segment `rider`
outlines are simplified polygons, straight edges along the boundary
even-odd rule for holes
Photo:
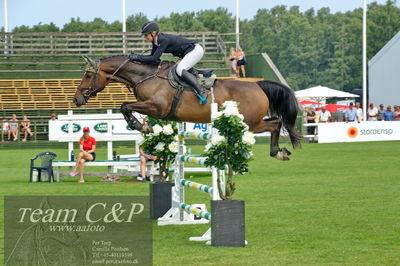
[[[128,58],[132,61],[138,61],[148,63],[153,63],[158,61],[163,53],[170,53],[182,59],[178,64],[176,68],[176,73],[181,77],[189,84],[193,87],[203,104],[207,103],[207,97],[208,91],[199,84],[196,77],[187,71],[200,61],[204,54],[204,50],[202,46],[195,41],[178,36],[159,32],[159,28],[156,23],[149,21],[142,25],[141,34],[147,41],[152,43],[152,50],[150,55],[144,55],[130,54]]]

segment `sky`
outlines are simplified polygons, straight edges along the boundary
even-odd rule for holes
[[[91,21],[97,16],[109,22],[117,20],[121,21],[122,13],[122,0],[8,0],[8,15],[9,31],[17,26],[26,25],[31,26],[39,23],[46,24],[53,22],[60,27],[69,22],[72,17],[78,17],[83,21]],[[157,17],[167,16],[172,12],[198,11],[206,9],[214,9],[218,7],[222,7],[227,8],[233,15],[235,12],[235,0],[200,0],[196,1],[184,0],[126,0],[126,12],[127,16],[141,12],[143,13],[150,19]],[[295,5],[300,6],[300,10],[304,11],[310,8],[317,10],[323,7],[329,7],[333,13],[338,12],[345,12],[362,6],[363,0],[286,0],[240,0],[240,17],[243,19],[252,19],[259,8],[269,8],[279,5],[293,6]],[[1,4],[0,11],[0,28],[4,26],[4,0],[0,0]],[[376,2],[384,4],[387,0],[376,0]]]

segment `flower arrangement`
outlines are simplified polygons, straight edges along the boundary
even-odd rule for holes
[[[176,135],[177,135],[178,130],[175,122],[170,122],[162,120],[156,119],[149,119],[148,124],[152,126],[153,132],[142,136],[138,143],[140,147],[149,152],[156,157],[155,162],[159,164],[159,173],[161,182],[166,182],[168,175],[168,167],[169,163],[173,161],[178,151],[178,144]]]
[[[232,196],[235,190],[235,183],[233,180],[233,175],[248,173],[248,163],[251,159],[253,155],[251,151],[251,146],[255,144],[254,134],[248,131],[249,127],[245,124],[243,115],[239,113],[239,111],[237,103],[233,101],[226,101],[222,106],[220,112],[218,112],[215,119],[212,123],[212,127],[218,130],[218,133],[213,135],[212,140],[206,145],[204,156],[208,157],[204,163],[208,166],[213,166],[220,170],[225,170],[227,167],[227,178],[225,186],[225,191],[222,191],[221,181],[218,177],[218,189],[221,199],[226,200],[232,199]]]

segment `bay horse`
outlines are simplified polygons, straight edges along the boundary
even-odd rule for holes
[[[156,118],[163,119],[169,114],[176,90],[168,82],[168,73],[175,63],[168,61],[161,61],[154,65],[128,61],[127,55],[115,55],[95,61],[88,57],[84,57],[87,64],[84,76],[77,88],[73,101],[78,107],[87,103],[89,99],[105,88],[107,84],[114,82],[124,83],[128,89],[132,89],[136,97],[137,102],[126,102],[122,103],[120,110],[131,129],[147,132],[152,129],[145,126],[132,115],[133,111]],[[279,138],[282,126],[289,136],[293,147],[300,146],[301,137],[295,129],[295,123],[299,109],[298,102],[293,91],[288,87],[278,82],[265,80],[257,82],[251,82],[228,79],[216,79],[213,88],[216,103],[220,106],[227,100],[239,102],[240,112],[244,117],[244,121],[254,133],[271,132],[270,155],[280,160],[288,160],[291,153],[285,148],[279,148]],[[209,95],[207,104],[199,104],[199,100],[192,91],[184,91],[174,116],[180,121],[199,123],[211,123],[210,102],[211,95]]]

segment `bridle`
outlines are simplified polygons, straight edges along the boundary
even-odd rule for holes
[[[97,65],[96,68],[91,67],[86,69],[86,72],[91,72],[95,74],[90,77],[89,87],[83,92],[82,92],[85,88],[79,87],[81,88],[79,88],[86,102],[88,102],[89,98],[92,96],[96,96],[99,91],[93,87],[93,83],[99,71],[99,67]],[[162,66],[162,62],[161,60],[155,72],[151,74],[146,76],[142,79],[135,83],[134,90],[135,96],[139,85],[148,80],[157,77],[163,79],[168,80],[168,77],[159,74],[160,71]],[[124,66],[131,60],[127,59],[126,60],[119,65],[119,66],[113,73],[109,79],[112,80],[119,70]]]

